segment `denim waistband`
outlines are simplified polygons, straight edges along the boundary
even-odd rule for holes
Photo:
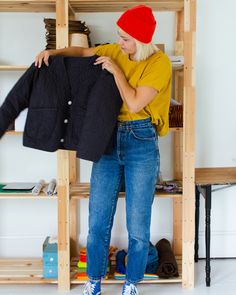
[[[118,129],[123,129],[140,128],[151,127],[153,126],[151,120],[151,118],[147,118],[147,119],[136,120],[128,121],[118,121]]]

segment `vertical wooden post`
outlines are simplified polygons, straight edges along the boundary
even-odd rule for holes
[[[70,225],[69,223],[70,229],[70,257],[74,257],[78,256],[77,237],[78,221],[78,216],[77,212],[78,208],[78,200],[76,199],[71,199],[70,202]],[[77,180],[77,165],[76,152],[72,151],[70,151],[69,155],[70,159],[69,163],[70,177],[70,183],[75,183]]]
[[[173,244],[172,246],[174,254],[180,256],[182,255],[182,199],[180,198],[174,198],[173,203]]]
[[[183,287],[190,288],[194,288],[194,237],[195,231],[194,226],[195,204],[195,132],[194,134],[195,126],[195,47],[196,21],[196,0],[184,0],[184,80],[184,109],[183,152],[183,242],[182,279],[183,279],[182,283]]]
[[[181,10],[176,12],[176,24],[175,29],[176,27],[175,38],[175,55],[183,55],[184,47],[184,10]]]
[[[178,199],[174,198],[173,201],[173,250],[175,255],[182,255],[182,199],[178,198]],[[183,134],[179,132],[175,132],[174,135],[174,179],[178,180],[182,180],[183,167],[182,163],[183,157],[182,158],[183,148]],[[175,45],[175,55],[183,55],[183,32],[184,14],[183,10],[176,12],[176,31],[175,38],[176,36]],[[183,70],[174,71],[174,81],[175,85],[174,94],[174,98],[179,102],[183,103]]]
[[[70,248],[69,225],[69,183],[70,179],[69,168],[69,151],[61,150],[57,151],[58,175],[58,287],[59,291],[65,292],[70,290]],[[68,46],[68,0],[56,0],[56,48],[63,48]]]
[[[78,207],[78,200],[76,199],[71,199],[70,202],[70,231],[70,254],[71,258],[74,257],[78,256],[77,233],[78,227],[78,213],[77,215]],[[78,170],[77,172],[77,163],[76,152],[74,151],[70,151],[69,155],[70,159],[69,163],[70,177],[70,182],[71,184],[76,182],[77,181],[77,177],[81,176],[76,174],[80,171]],[[76,20],[76,16],[74,11],[69,2],[69,20]]]
[[[65,292],[70,290],[70,248],[69,225],[69,151],[60,150],[57,152],[58,170],[58,287],[59,291]]]

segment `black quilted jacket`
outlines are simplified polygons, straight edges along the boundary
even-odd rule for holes
[[[23,109],[29,108],[23,135],[23,145],[29,147],[51,152],[61,149],[73,150],[77,151],[77,157],[95,162],[99,160],[102,155],[109,152],[112,146],[112,139],[116,125],[116,122],[122,102],[121,98],[113,77],[108,71],[102,70],[100,65],[93,64],[97,56],[87,57],[75,57],[51,56],[49,59],[49,67],[43,65],[40,69],[34,66],[34,62],[30,67],[17,82],[7,96],[4,102],[0,108],[0,138],[4,134],[8,127],[16,118]]]

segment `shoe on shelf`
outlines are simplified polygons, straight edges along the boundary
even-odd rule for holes
[[[138,295],[138,291],[135,285],[127,281],[126,281],[123,286],[122,293],[122,295]]]
[[[95,281],[89,280],[89,282],[88,280],[84,286],[82,295],[101,295],[101,282],[99,281]]]

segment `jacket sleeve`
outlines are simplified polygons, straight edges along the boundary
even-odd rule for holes
[[[33,63],[19,79],[10,91],[4,101],[0,108],[0,139],[6,131],[10,124],[17,118],[21,111],[28,107],[29,103],[30,95],[33,83],[35,73],[37,69]]]

